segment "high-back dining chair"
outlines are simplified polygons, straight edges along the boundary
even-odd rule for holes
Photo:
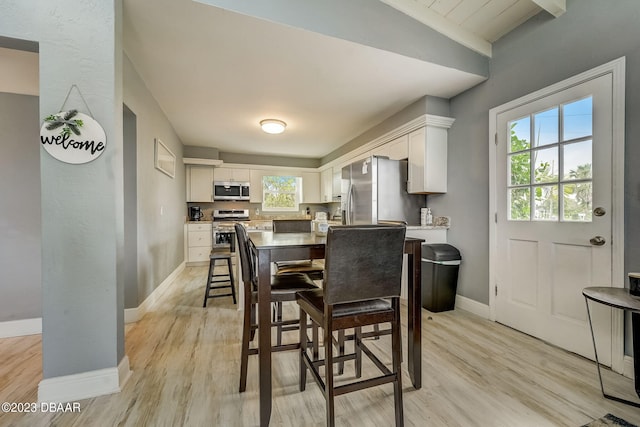
[[[308,232],[312,232],[311,220],[299,219],[274,219],[272,221],[273,231],[277,233],[285,233]]]
[[[328,231],[325,254],[326,267],[323,289],[298,292],[296,298],[300,308],[300,391],[305,390],[307,369],[312,371],[312,376],[323,391],[326,401],[327,426],[335,426],[334,397],[345,393],[393,382],[396,426],[403,426],[403,411],[401,377],[401,366],[400,297],[405,227],[401,225],[357,225],[352,226],[331,226]],[[392,362],[391,371],[362,341],[362,326],[391,322]],[[334,364],[340,364],[347,360],[355,360],[356,377],[361,379],[363,351],[382,372],[381,376],[360,380],[344,385],[334,386]],[[354,327],[354,353],[345,355],[343,349],[339,349],[339,354],[336,358],[333,353],[333,331],[340,332]],[[317,335],[318,326],[324,329],[324,360],[319,360],[318,339],[313,340],[312,356],[308,354],[309,340],[307,333],[307,316],[311,317],[314,339]],[[323,383],[320,373],[320,366],[324,366],[325,378]]]
[[[308,274],[313,280],[321,280],[324,268],[324,264],[323,260],[300,260],[296,261],[280,261],[275,263],[277,267],[276,274],[284,274],[293,272],[304,273]],[[312,231],[311,220],[295,219],[281,219],[272,221],[273,233],[295,233],[306,232],[308,233]]]
[[[276,267],[276,275],[295,273],[302,273],[307,274],[312,280],[322,280],[324,268],[324,260],[307,259],[301,260],[279,261],[274,263]],[[311,220],[299,219],[275,219],[272,221],[273,233],[287,233],[312,232]],[[282,321],[282,303],[277,303],[274,308],[274,312],[273,317],[274,321]],[[283,327],[278,327],[276,338],[278,346],[282,341],[282,337]]]
[[[246,387],[248,360],[249,354],[258,354],[258,349],[250,347],[250,343],[258,327],[256,320],[257,289],[254,257],[251,255],[247,233],[243,225],[237,223],[235,227],[242,270],[242,279],[244,287],[244,311],[241,356],[241,367],[239,392],[245,391]],[[300,273],[293,273],[273,277],[271,285],[271,302],[295,301],[296,292],[303,290],[317,289],[316,285],[307,275]],[[271,351],[280,351],[298,349],[299,343],[284,345],[277,345],[272,347]],[[298,319],[292,320],[275,322],[270,326],[297,325]]]

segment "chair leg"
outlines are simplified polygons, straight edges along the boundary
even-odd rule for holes
[[[308,345],[307,326],[307,315],[305,311],[300,307],[299,322],[299,331],[300,353],[299,364],[300,362],[299,383],[299,389],[301,392],[305,390],[306,384],[306,373],[307,369],[306,364],[304,360],[304,356],[306,353]]]
[[[312,322],[312,360],[315,361],[319,360],[319,340],[318,325],[314,322]]]
[[[338,331],[338,352],[339,356],[343,356],[345,353],[345,330],[343,329]],[[344,361],[342,361],[338,363],[338,375],[342,375],[344,372]]]
[[[251,304],[251,325],[257,325],[257,315],[254,304]],[[253,341],[255,337],[255,328],[252,328],[250,334],[250,341]],[[247,298],[247,296],[244,297]]]
[[[333,367],[333,343],[331,331],[331,327],[329,325],[325,325],[324,332],[325,360],[325,385],[326,415],[326,421],[327,427],[334,427],[335,425],[334,390]]]
[[[283,312],[283,306],[282,302],[277,302],[276,305],[276,321],[278,322],[282,322]],[[279,324],[276,329],[277,329],[277,335],[276,342],[277,346],[282,345],[282,335],[283,329],[281,324]]]
[[[209,264],[209,268],[207,277],[207,281],[206,286],[204,298],[203,307],[207,307],[207,302],[210,290],[211,282],[215,266],[215,259],[211,259]]]
[[[235,284],[233,272],[233,267],[231,258],[227,258],[227,262],[229,273],[230,284],[232,297],[233,301],[233,304],[237,304],[236,293],[235,288]]]
[[[362,328],[358,326],[355,330],[354,352],[356,356],[355,363],[355,374],[356,378],[360,378],[362,375],[362,351],[360,345],[362,338]]]
[[[394,392],[395,414],[396,426],[401,427],[404,425],[403,410],[402,382],[402,374],[401,369],[402,355],[401,351],[402,345],[401,341],[400,318],[400,312],[399,299],[394,297],[393,307],[394,305],[394,318],[392,334],[392,357],[393,369],[396,378],[394,382]]]
[[[241,364],[240,379],[239,392],[244,392],[246,389],[248,363],[249,349],[249,344],[252,334],[255,334],[255,330],[252,329],[252,317],[255,317],[254,311],[254,305],[250,303],[251,295],[245,295],[245,304],[243,316],[242,348],[241,349]]]

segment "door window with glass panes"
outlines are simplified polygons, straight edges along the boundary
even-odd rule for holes
[[[565,221],[588,222],[592,221],[592,156],[593,108],[592,97],[590,96],[534,113],[509,122],[510,138],[508,149],[508,183],[507,187],[509,204],[508,219],[514,221]]]

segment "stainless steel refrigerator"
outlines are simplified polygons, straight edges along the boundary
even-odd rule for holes
[[[420,209],[425,206],[426,199],[424,195],[412,194],[407,193],[407,160],[391,160],[385,157],[372,156],[345,166],[342,170],[342,187],[341,202],[343,213],[343,224],[375,224],[386,221],[403,221],[410,225],[420,225]]]

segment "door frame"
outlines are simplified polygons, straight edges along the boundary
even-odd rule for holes
[[[496,143],[497,139],[496,121],[499,114],[595,78],[607,74],[612,74],[613,81],[612,92],[612,210],[611,214],[612,232],[612,266],[611,279],[612,287],[624,287],[626,279],[624,268],[624,169],[625,83],[625,56],[534,92],[491,109],[489,113],[489,260],[489,308],[491,321],[496,321],[495,295],[497,254],[497,191],[496,187],[497,151]],[[612,370],[619,373],[624,373],[624,313],[620,310],[612,310]]]

